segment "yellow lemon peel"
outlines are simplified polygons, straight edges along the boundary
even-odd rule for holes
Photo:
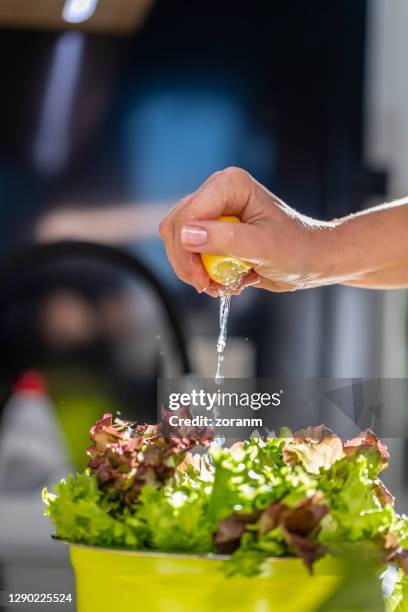
[[[239,286],[246,274],[253,268],[249,262],[225,255],[221,255],[202,253],[201,258],[204,267],[210,279],[224,286],[231,287]],[[240,219],[235,216],[221,216],[216,220],[221,221],[235,223],[240,223]]]

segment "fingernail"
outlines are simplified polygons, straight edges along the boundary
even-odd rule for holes
[[[202,245],[206,243],[208,238],[208,234],[206,230],[200,227],[194,226],[184,226],[181,230],[181,241],[187,246],[198,246]]]

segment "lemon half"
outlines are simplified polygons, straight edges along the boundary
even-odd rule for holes
[[[237,259],[231,256],[202,253],[201,258],[204,267],[210,279],[224,286],[238,286],[244,277],[252,268],[252,264],[243,260]],[[235,216],[221,216],[216,220],[221,221],[235,223],[240,223],[240,219]]]

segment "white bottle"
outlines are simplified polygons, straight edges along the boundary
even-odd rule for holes
[[[48,395],[45,381],[41,374],[33,371],[28,371],[22,375],[16,384],[14,392],[4,408],[0,426],[0,493],[27,493],[40,490],[44,486],[56,482],[66,475],[69,470],[68,452],[64,438],[53,407]]]

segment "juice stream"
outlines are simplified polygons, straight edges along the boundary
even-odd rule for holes
[[[244,273],[237,278],[235,278],[235,283],[225,287],[224,292],[220,297],[219,324],[219,334],[216,347],[217,353],[217,368],[214,380],[215,384],[220,386],[223,384],[224,376],[223,371],[224,355],[227,339],[227,330],[228,318],[230,310],[232,292],[238,288],[239,288],[246,274]],[[214,443],[220,446],[223,446],[225,442],[224,436],[218,435],[214,438]],[[220,406],[215,405],[213,410],[215,419],[220,416]]]
[[[227,332],[227,326],[231,297],[235,290],[240,288],[245,277],[253,267],[251,263],[237,258],[224,255],[220,255],[208,253],[202,253],[201,256],[202,263],[210,279],[223,287],[220,293],[220,308],[219,323],[220,329],[217,344],[217,368],[215,376],[215,385],[222,385],[224,378],[223,372],[224,352],[226,346]],[[233,223],[241,223],[240,217],[231,215],[225,215],[218,217],[217,221]],[[220,411],[220,405],[214,406],[214,418],[219,417]],[[214,442],[222,445],[225,441],[224,438],[216,437]]]
[[[234,269],[230,282],[223,288],[223,292],[220,296],[219,325],[219,334],[216,347],[217,353],[217,368],[215,376],[215,384],[220,385],[222,384],[224,377],[222,370],[224,358],[224,352],[226,347],[227,335],[227,326],[232,294],[239,289],[247,273],[246,271],[237,275]]]
[[[219,334],[217,342],[217,368],[215,376],[215,383],[221,386],[224,376],[222,372],[222,367],[224,359],[224,351],[226,346],[228,317],[230,308],[231,299],[231,295],[225,295],[220,297],[219,327]]]
[[[227,326],[231,300],[231,295],[226,295],[220,296],[219,327],[219,334],[217,342],[217,368],[214,380],[216,385],[222,385],[224,377],[223,373],[224,351],[226,346],[227,334]],[[223,446],[225,443],[225,437],[217,434],[214,439],[214,444],[218,446]],[[215,404],[213,411],[214,415],[214,420],[220,416],[220,406]]]

